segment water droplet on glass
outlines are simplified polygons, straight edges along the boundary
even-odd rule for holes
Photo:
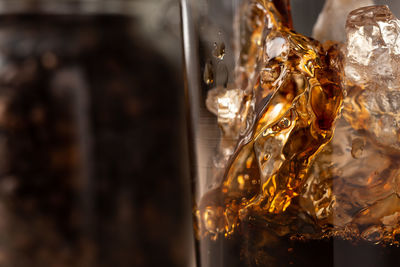
[[[225,54],[225,46],[224,42],[215,42],[214,45],[214,49],[213,53],[214,57],[215,57],[221,60],[224,58]]]
[[[214,81],[214,76],[212,62],[210,61],[208,61],[205,66],[204,70],[204,74],[203,76],[204,82],[208,85],[212,84]]]

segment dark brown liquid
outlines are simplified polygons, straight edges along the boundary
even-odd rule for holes
[[[391,246],[374,245],[369,242],[355,242],[334,238],[319,240],[292,240],[285,238],[279,238],[279,241],[273,245],[260,246],[253,243],[262,240],[262,231],[257,232],[253,231],[251,235],[235,235],[228,239],[221,238],[215,241],[206,239],[197,244],[202,251],[200,260],[201,266],[214,267],[256,267],[260,266],[265,267],[281,267],[285,266],[302,267],[352,267],[356,266],[371,267],[390,267],[399,266],[400,262],[400,248]]]

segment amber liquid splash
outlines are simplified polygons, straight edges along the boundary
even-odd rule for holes
[[[352,259],[365,266],[384,266],[399,262],[398,235],[400,231],[399,160],[397,132],[393,137],[392,127],[383,124],[395,116],[396,108],[379,100],[372,83],[360,83],[355,80],[355,70],[349,71],[358,62],[349,60],[356,55],[349,54],[352,38],[358,38],[351,28],[364,27],[364,20],[389,22],[396,20],[386,7],[365,8],[351,13],[347,27],[349,43],[345,45],[332,42],[323,44],[293,31],[289,1],[250,0],[245,2],[239,12],[236,26],[239,62],[236,71],[236,82],[225,89],[217,88],[210,91],[207,104],[217,116],[222,132],[220,150],[224,171],[216,169],[212,174],[220,183],[203,196],[195,210],[196,228],[203,257],[201,261],[204,266],[354,266],[345,256],[353,254]],[[368,259],[370,255],[376,255],[379,265]],[[388,85],[388,92],[397,92]]]

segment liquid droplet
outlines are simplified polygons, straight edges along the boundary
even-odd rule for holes
[[[203,76],[204,82],[208,85],[212,84],[214,81],[214,76],[212,62],[210,61],[208,61],[205,66],[204,70],[204,74]]]
[[[218,42],[220,43],[215,42],[214,45],[214,51],[213,53],[214,57],[215,57],[221,60],[224,58],[225,54],[225,46],[224,42]]]

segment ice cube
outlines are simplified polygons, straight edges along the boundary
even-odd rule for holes
[[[369,6],[373,5],[375,3],[371,0],[327,0],[322,11],[319,16],[317,21],[313,29],[313,38],[314,38],[322,42],[330,40],[335,41],[344,42],[346,38],[345,30],[345,26],[347,15],[353,10],[360,7]]]
[[[346,24],[347,38],[345,53],[345,76],[350,85],[347,89],[348,95],[345,101],[344,116],[356,130],[364,129],[374,136],[377,143],[400,152],[400,61],[400,22],[391,12],[387,6],[372,6],[358,9],[350,13]]]

